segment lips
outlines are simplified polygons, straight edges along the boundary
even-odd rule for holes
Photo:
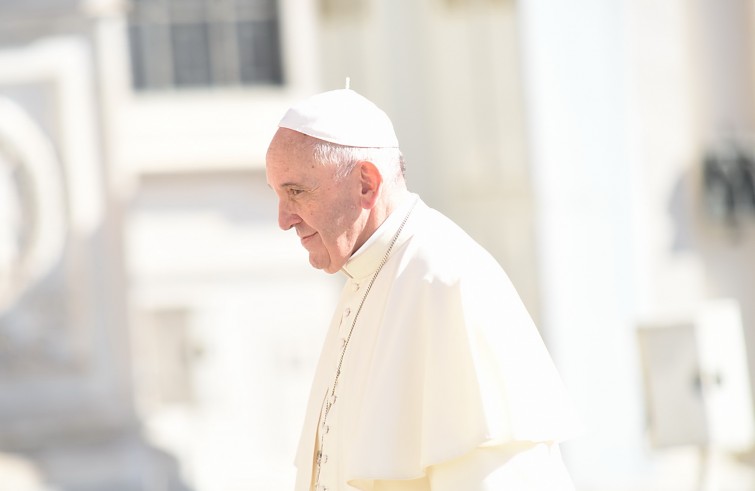
[[[310,234],[305,236],[300,237],[300,242],[301,240],[302,245],[306,245],[306,243],[310,241],[316,234],[316,232],[314,232]]]

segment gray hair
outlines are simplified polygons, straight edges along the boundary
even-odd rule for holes
[[[405,164],[403,156],[398,148],[370,148],[345,146],[321,140],[316,140],[313,146],[313,155],[316,162],[325,165],[329,164],[336,166],[336,179],[342,179],[349,175],[359,161],[368,161],[374,164],[386,180],[396,182],[403,178],[405,173]]]

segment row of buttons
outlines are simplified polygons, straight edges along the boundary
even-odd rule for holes
[[[346,307],[343,312],[339,326],[339,330],[341,334],[340,341],[340,349],[343,349],[345,345],[347,340],[348,332],[344,332],[344,328],[351,327],[348,324],[344,325],[344,320],[350,317],[352,311],[350,307]],[[352,288],[354,292],[358,292],[360,287],[359,282],[352,282]]]
[[[317,459],[316,463],[318,470],[318,477],[322,473],[322,469],[328,461],[328,455],[322,452],[325,446],[325,437],[330,431],[330,427],[326,421],[321,422],[321,447],[317,454]],[[348,323],[344,324],[344,320],[348,319],[353,311],[350,307],[346,307],[343,312],[339,325],[339,330],[341,334],[340,341],[340,349],[343,350],[347,341],[348,332],[344,332],[344,328],[350,328],[351,327]],[[334,392],[325,402],[325,415],[330,413],[337,400],[337,396]],[[331,488],[325,485],[318,484],[315,488],[315,491],[327,491]],[[356,281],[351,284],[353,292],[358,292],[360,288],[360,284]]]
[[[379,265],[375,271],[369,282],[358,306],[353,320],[350,324],[348,321],[344,327],[344,320],[350,317],[352,312],[350,307],[345,307],[339,323],[339,333],[341,336],[341,351],[331,392],[333,399],[326,402],[324,414],[322,416],[323,425],[317,462],[317,474],[315,480],[315,491],[328,491],[330,488],[325,485],[320,484],[321,472],[327,460],[327,456],[322,452],[326,447],[325,443],[326,437],[330,429],[326,424],[329,411],[335,403],[335,394],[341,373],[342,365],[345,354],[348,347],[351,332],[367,297],[375,280],[388,259],[392,249],[409,217],[411,210],[409,210],[405,216],[403,221],[396,231]],[[360,290],[360,286],[359,282],[351,281],[351,288],[355,293]],[[344,300],[349,304],[353,299],[345,295]],[[345,327],[348,327],[348,331],[344,333]],[[412,205],[412,209],[416,203],[416,199]],[[331,480],[333,476],[328,476]],[[348,276],[353,279],[351,275]]]

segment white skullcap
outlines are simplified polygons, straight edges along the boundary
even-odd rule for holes
[[[322,140],[346,146],[359,147],[399,147],[398,140],[389,117],[371,101],[350,89],[340,89],[317,94],[294,105],[288,110],[279,123],[279,127],[287,128]]]

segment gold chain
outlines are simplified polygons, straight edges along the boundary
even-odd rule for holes
[[[361,300],[342,348],[335,376],[332,387],[329,391],[329,399],[326,403],[322,421],[318,423],[322,428],[327,428],[327,420],[330,410],[335,402],[336,398],[335,392],[341,373],[342,364],[360,312],[371,289],[378,275],[387,261],[392,250],[414,207],[414,204],[403,220],[397,231],[393,237],[376,271],[370,281]],[[320,442],[316,462],[317,468],[315,482],[315,490],[320,491],[319,483],[321,468],[323,463],[323,451],[326,432],[321,431]]]

